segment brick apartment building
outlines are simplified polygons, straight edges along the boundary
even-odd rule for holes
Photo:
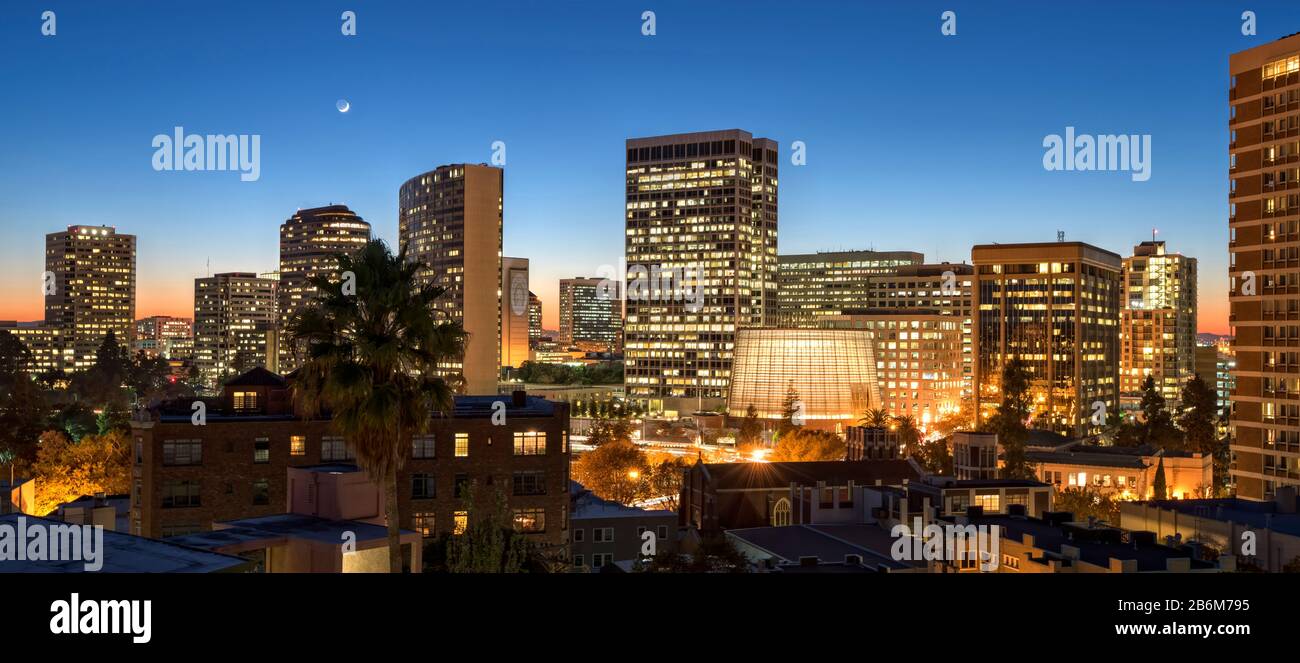
[[[140,414],[132,424],[134,460],[130,531],[154,538],[210,531],[214,522],[283,514],[288,502],[286,468],[354,461],[354,455],[327,417],[305,420],[294,413],[285,379],[259,367],[227,383],[219,397],[206,402],[206,426],[194,425],[191,401],[172,402]],[[567,542],[569,495],[568,406],[517,392],[511,396],[458,397],[451,417],[435,416],[428,434],[416,438],[398,484],[402,525],[428,536],[462,528],[468,519],[461,490],[473,481],[480,504],[491,504],[500,489],[517,527],[540,543],[560,546]],[[494,426],[491,415],[504,403],[504,425]]]

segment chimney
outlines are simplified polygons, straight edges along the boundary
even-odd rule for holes
[[[1276,509],[1277,513],[1288,514],[1294,514],[1297,510],[1297,489],[1293,486],[1285,486],[1276,488],[1274,497],[1274,501],[1277,505]]]
[[[512,393],[512,403],[513,407],[525,407],[526,403],[527,395],[525,390],[514,390]]]

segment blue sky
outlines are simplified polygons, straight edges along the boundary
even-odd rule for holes
[[[489,161],[493,140],[506,142],[505,254],[532,259],[532,287],[543,299],[553,326],[556,280],[616,263],[623,250],[623,139],[630,137],[731,127],[807,148],[807,165],[780,167],[780,252],[859,248],[918,250],[932,260],[967,260],[973,243],[1054,240],[1056,231],[1125,254],[1155,226],[1172,249],[1201,258],[1202,330],[1226,330],[1227,55],[1300,30],[1300,6],[1294,3],[1156,2],[670,2],[666,0],[517,2],[124,2],[10,1],[0,7],[0,83],[7,99],[0,120],[0,277],[14,285],[0,301],[0,318],[38,319],[43,235],[71,224],[109,224],[139,236],[138,315],[192,313],[192,279],[208,271],[267,271],[277,266],[278,225],[299,207],[344,202],[372,223],[379,238],[396,241],[398,188],[405,179],[444,163]],[[243,183],[235,173],[153,171],[151,137],[180,125],[188,132],[261,134],[261,179]],[[1085,134],[1152,134],[1152,178],[1134,183],[1127,173],[1047,172],[1042,168],[1043,138],[1070,126]],[[1242,36],[1240,13],[1248,7],[1258,15],[1258,36]],[[357,12],[357,37],[339,34],[343,10]],[[57,12],[57,36],[40,35],[42,10]],[[957,36],[940,35],[941,12],[957,13]],[[641,12],[655,10],[657,35],[641,35]],[[346,115],[334,108],[340,98],[353,105]]]

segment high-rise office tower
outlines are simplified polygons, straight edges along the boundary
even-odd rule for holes
[[[151,357],[160,356],[171,359],[186,359],[193,356],[193,324],[191,319],[171,316],[159,315],[136,320],[133,352],[142,352]]]
[[[66,231],[46,234],[45,324],[63,329],[63,338],[73,351],[73,363],[64,367],[72,371],[84,370],[94,364],[98,348],[111,331],[120,347],[130,348],[134,333],[136,291],[136,236],[117,233],[115,228],[106,226],[69,226]]]
[[[1145,380],[1149,377],[1154,379],[1156,388],[1171,406],[1181,401],[1182,386],[1194,375],[1197,322],[1197,259],[1167,252],[1163,241],[1148,241],[1134,247],[1134,255],[1123,260],[1123,290],[1121,316],[1121,406],[1126,409],[1137,409],[1141,402]]]
[[[260,277],[253,273],[222,273],[195,279],[194,307],[195,363],[206,381],[215,382],[227,375],[238,374],[258,366],[264,367],[273,372],[279,372],[279,330],[277,314],[277,281]]]
[[[559,343],[595,351],[616,351],[622,348],[623,321],[622,316],[622,299],[619,294],[617,281],[605,281],[598,279],[577,277],[570,279],[561,279],[559,285]]]
[[[972,336],[973,314],[973,268],[970,264],[944,263],[904,265],[897,267],[893,273],[869,277],[867,287],[866,308],[888,310],[925,309],[960,319],[963,399],[971,395],[973,388],[973,345]]]
[[[500,359],[503,202],[503,169],[483,165],[453,164],[442,166],[407,180],[399,190],[399,242],[407,248],[409,258],[423,263],[422,280],[446,288],[446,293],[435,303],[436,308],[449,319],[461,322],[468,336],[463,358],[444,367],[444,376],[463,375],[464,391],[469,394],[496,394]]]
[[[529,299],[528,313],[529,321],[529,338],[530,346],[536,343],[542,337],[542,303],[535,293],[531,292],[528,293]]]
[[[350,210],[346,205],[330,205],[322,207],[299,210],[280,226],[280,254],[277,316],[281,325],[287,324],[302,307],[310,303],[317,293],[309,281],[313,277],[323,275],[332,279],[339,279],[337,256],[341,254],[351,254],[361,249],[370,238],[370,224]],[[280,346],[279,368],[286,373],[296,369],[301,363],[301,350],[286,339]]]
[[[840,316],[818,316],[819,324],[824,328],[868,330],[871,334],[881,399],[875,407],[882,407],[892,416],[911,416],[922,433],[928,433],[943,419],[961,410],[966,383],[964,379],[964,318],[934,309],[912,308],[853,309]]]
[[[500,307],[501,325],[501,338],[500,359],[501,367],[519,367],[529,358],[529,261],[525,258],[503,257]]]
[[[1300,109],[1300,36],[1293,35],[1230,56],[1230,155],[1229,230],[1230,318],[1236,351],[1235,386],[1231,394],[1232,475],[1239,497],[1260,500],[1271,499],[1279,488],[1300,486],[1300,405],[1294,397],[1300,390],[1300,270],[1300,195],[1294,188],[1298,179],[1294,164],[1300,153]]]
[[[775,325],[777,313],[778,144],[740,129],[631,139],[626,141],[626,255],[625,388],[627,396],[666,413],[722,406],[727,396],[736,328]]]
[[[894,273],[902,266],[919,264],[925,259],[921,253],[906,251],[843,251],[785,255],[778,256],[778,306],[779,324],[785,327],[808,328],[819,327],[819,317],[838,316],[846,310],[863,308],[868,295],[870,278]]]
[[[1007,361],[1020,359],[1029,373],[1035,421],[1057,432],[1079,435],[1102,428],[1091,420],[1103,410],[1108,416],[1118,409],[1119,331],[1121,289],[1121,256],[1081,242],[1043,243],[978,245],[971,250],[975,269],[974,378],[977,417],[986,418],[1001,401],[1001,376]]]

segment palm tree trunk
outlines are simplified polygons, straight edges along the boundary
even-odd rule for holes
[[[402,573],[402,554],[399,530],[399,511],[397,495],[397,471],[389,469],[384,479],[385,499],[385,508],[387,524],[388,543],[390,562],[390,573]]]

